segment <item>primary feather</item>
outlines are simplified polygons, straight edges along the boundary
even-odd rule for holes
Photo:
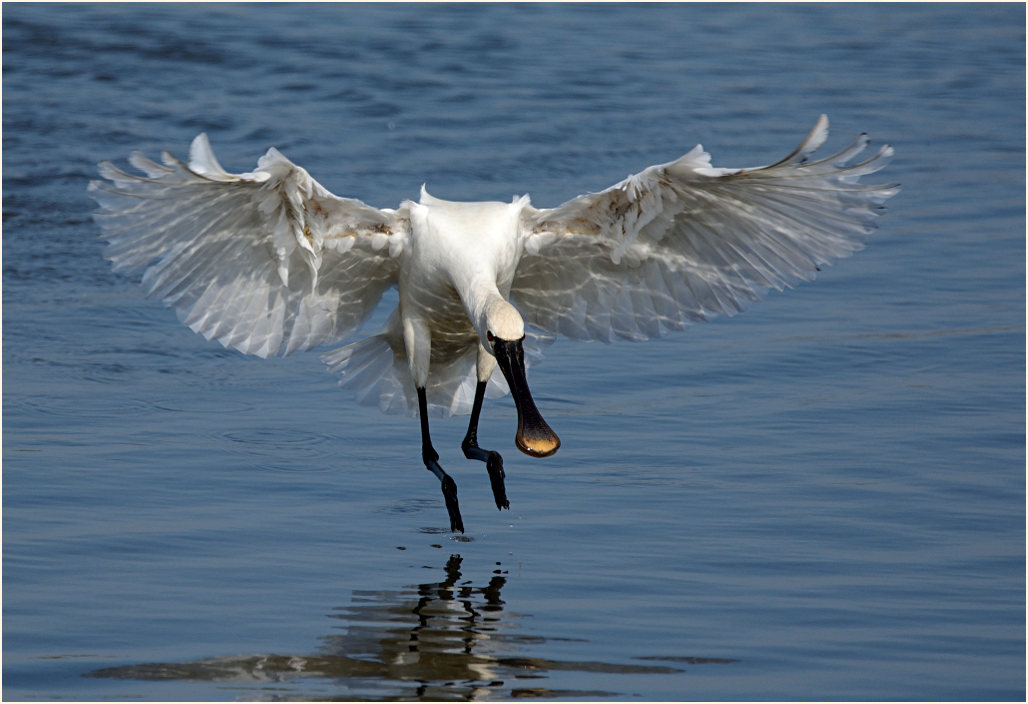
[[[225,173],[214,157],[203,133],[192,142],[189,165],[166,153],[160,165],[137,153],[130,160],[146,177],[129,174],[108,163],[101,164],[100,174],[113,183],[93,182],[89,188],[102,208],[96,216],[110,245],[105,252],[118,272],[145,269],[142,282],[148,293],[175,307],[183,321],[196,332],[242,352],[268,357],[338,340],[353,332],[375,307],[385,289],[396,283],[398,268],[395,256],[410,234],[402,213],[372,208],[358,201],[332,195],[300,168],[272,148],[259,162],[256,171],[246,174]]]
[[[770,166],[736,170],[711,167],[710,156],[699,146],[672,163],[651,166],[600,193],[587,194],[550,209],[535,209],[526,196],[502,207],[517,209],[511,230],[476,234],[476,207],[492,218],[502,204],[462,204],[458,239],[464,249],[477,235],[492,241],[494,250],[518,256],[512,278],[495,284],[509,295],[528,325],[575,339],[647,339],[720,313],[734,314],[769,291],[811,279],[820,266],[859,250],[896,185],[861,185],[860,178],[884,167],[893,153],[890,146],[863,162],[853,161],[869,142],[865,134],[847,149],[819,161],[810,155],[826,141],[828,119],[822,116],[802,144],[786,158]],[[395,211],[332,195],[308,174],[272,148],[259,161],[256,170],[238,175],[223,170],[202,133],[193,142],[187,164],[166,153],[160,164],[134,153],[130,162],[145,175],[130,174],[103,162],[99,173],[109,181],[89,184],[101,207],[97,218],[109,243],[106,253],[118,271],[142,271],[146,291],[174,307],[187,326],[231,348],[266,357],[336,342],[355,332],[391,285],[402,288],[413,257],[446,257],[454,253],[419,249],[418,210],[455,206],[423,193],[420,205],[406,201]],[[417,412],[413,381],[397,314],[381,333],[323,356],[330,368],[363,401],[389,411]],[[447,342],[447,359],[433,356],[427,397],[437,413],[468,413],[475,386],[475,358],[480,346],[471,321],[447,323],[451,329],[433,331]],[[459,285],[444,280],[425,294],[447,302],[450,320]],[[551,338],[529,333],[528,355],[539,359],[538,346]],[[504,381],[494,375],[489,396],[507,392]],[[509,248],[495,248],[497,238],[512,237]],[[481,271],[497,272],[496,262],[481,262]],[[461,250],[462,260],[474,264],[474,254]]]
[[[529,324],[576,339],[646,339],[720,313],[735,314],[770,289],[781,289],[812,278],[820,266],[860,250],[884,201],[897,192],[896,185],[859,185],[858,178],[885,167],[894,150],[887,146],[866,162],[848,163],[868,144],[866,134],[840,153],[815,162],[808,159],[827,137],[827,118],[823,115],[803,143],[788,157],[770,166],[748,169],[717,169],[710,167],[710,156],[698,146],[676,161],[648,168],[601,192],[582,196],[552,209],[526,210],[527,247],[510,293]]]

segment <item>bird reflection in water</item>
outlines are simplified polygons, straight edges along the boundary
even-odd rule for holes
[[[457,699],[471,700],[500,697],[613,697],[617,692],[573,689],[553,689],[537,686],[554,671],[617,674],[673,674],[683,670],[661,665],[614,664],[589,661],[564,661],[514,655],[552,639],[515,633],[522,616],[504,609],[501,591],[507,580],[499,562],[486,586],[475,586],[461,577],[461,555],[451,555],[444,568],[445,579],[394,591],[354,591],[352,605],[338,608],[331,617],[345,622],[344,634],[324,636],[318,653],[307,655],[269,654],[218,657],[183,663],[153,663],[101,669],[86,676],[156,681],[207,681],[240,684],[275,684],[275,697],[283,696],[282,685],[290,682],[306,696],[327,697]],[[652,657],[645,660],[699,663],[734,662],[724,659],[686,657]]]

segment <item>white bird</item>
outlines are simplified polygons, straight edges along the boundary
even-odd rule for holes
[[[143,270],[144,289],[173,307],[192,330],[231,348],[260,356],[283,355],[344,339],[370,315],[386,289],[396,285],[400,302],[380,333],[325,354],[323,359],[362,403],[420,414],[423,464],[440,480],[453,531],[464,531],[454,481],[441,467],[429,435],[428,411],[472,415],[462,446],[465,457],[486,462],[497,508],[508,508],[501,455],[478,446],[477,429],[483,398],[511,392],[518,412],[517,448],[534,457],[553,455],[561,443],[534,405],[526,380],[524,354],[538,355],[538,345],[559,334],[574,339],[648,339],[720,313],[734,314],[769,291],[812,279],[820,266],[860,250],[886,200],[898,192],[898,185],[861,185],[859,179],[884,167],[894,151],[887,145],[866,161],[852,162],[869,142],[865,134],[841,152],[820,160],[808,159],[827,139],[828,120],[823,114],[798,148],[774,165],[743,169],[713,168],[701,146],[666,164],[652,166],[603,191],[577,197],[555,208],[536,209],[526,195],[503,202],[452,202],[433,198],[423,186],[419,202],[405,201],[396,209],[377,209],[357,200],[335,196],[272,147],[249,173],[231,174],[218,165],[204,133],[194,138],[186,164],[165,151],[160,165],[135,152],[129,161],[146,176],[131,175],[104,161],[99,173],[113,183],[92,182],[89,189],[101,206],[96,216],[109,243],[106,253],[117,271]]]

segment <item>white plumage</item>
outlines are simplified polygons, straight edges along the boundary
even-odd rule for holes
[[[700,145],[674,162],[650,167],[601,192],[579,197],[553,209],[535,209],[526,196],[504,206],[517,221],[505,234],[518,261],[508,293],[527,324],[547,334],[579,339],[647,339],[719,313],[733,314],[768,291],[811,279],[819,267],[860,249],[883,202],[898,190],[895,186],[861,186],[857,180],[884,167],[893,150],[888,145],[864,163],[846,165],[868,142],[864,134],[848,149],[820,161],[807,160],[828,136],[825,116],[792,154],[772,166],[752,169],[715,169]],[[407,201],[395,210],[373,208],[359,201],[333,195],[276,150],[269,150],[252,173],[229,174],[216,160],[203,133],[193,141],[188,165],[165,152],[161,166],[136,153],[130,162],[147,176],[133,176],[105,162],[100,173],[114,184],[95,182],[89,188],[103,208],[96,215],[110,244],[107,253],[117,271],[146,270],[142,281],[148,293],[175,307],[189,328],[228,347],[267,358],[342,340],[369,316],[388,287],[400,284],[405,260],[422,254],[411,210],[445,205],[422,191],[422,205]],[[396,318],[380,335],[325,355],[325,361],[343,377],[342,385],[388,411],[415,411],[416,403]],[[467,322],[461,331],[468,339],[462,354],[436,361],[429,403],[453,414],[469,412],[476,336]],[[467,204],[473,213],[497,208],[496,204]],[[485,232],[470,230],[471,241]]]
[[[770,166],[744,169],[714,168],[700,145],[673,162],[652,166],[599,193],[584,195],[551,209],[536,209],[525,195],[510,202],[456,203],[435,199],[423,189],[419,202],[405,201],[396,209],[377,209],[353,199],[333,195],[275,149],[268,150],[251,173],[229,174],[218,164],[203,133],[191,145],[188,164],[165,152],[160,165],[137,153],[129,161],[145,175],[131,175],[105,162],[99,167],[106,182],[92,182],[89,188],[102,207],[96,216],[110,245],[106,253],[118,271],[142,270],[146,292],[175,307],[189,328],[228,347],[261,356],[282,355],[341,340],[359,328],[391,285],[399,288],[399,305],[382,332],[322,356],[359,400],[389,412],[418,411],[417,388],[424,388],[428,407],[447,414],[472,411],[477,382],[492,396],[507,393],[505,379],[493,378],[492,334],[511,340],[524,334],[530,358],[556,334],[575,339],[648,339],[720,313],[734,314],[767,292],[811,279],[819,267],[860,249],[885,201],[899,190],[896,185],[862,185],[859,178],[882,169],[894,152],[887,145],[866,161],[853,162],[869,141],[865,134],[843,151],[818,161],[809,158],[827,139],[828,118],[822,116],[803,142],[786,158]]]

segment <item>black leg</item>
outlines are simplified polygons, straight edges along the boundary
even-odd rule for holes
[[[438,462],[439,455],[433,448],[430,437],[427,413],[427,403],[426,392],[424,388],[418,388],[419,412],[421,422],[422,444],[422,455],[425,466],[430,471],[440,480],[443,494],[450,519],[451,531],[464,533],[464,528],[458,505],[456,483],[441,467]]]
[[[495,501],[498,509],[509,509],[509,503],[505,492],[503,463],[502,458],[498,452],[480,449],[477,442],[477,432],[480,414],[486,388],[488,382],[478,382],[467,435],[462,443],[462,449],[466,458],[484,461],[489,475]]]

